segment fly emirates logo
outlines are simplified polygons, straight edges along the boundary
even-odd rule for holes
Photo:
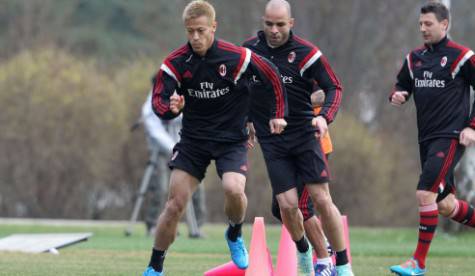
[[[426,88],[445,88],[445,80],[432,79],[433,75],[433,73],[429,71],[424,71],[423,74],[423,79],[415,78],[415,87]]]
[[[293,77],[291,76],[287,76],[281,75],[282,82],[285,84],[292,84],[293,82]],[[259,82],[258,78],[254,75],[252,77],[252,82],[256,83],[260,83]]]
[[[201,82],[200,85],[200,90],[196,90],[191,88],[187,89],[189,96],[196,98],[203,99],[212,99],[220,97],[225,95],[230,92],[230,88],[228,86],[224,88],[220,89],[214,89],[214,83],[206,82]]]

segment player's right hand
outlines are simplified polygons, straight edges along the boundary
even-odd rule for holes
[[[170,98],[170,109],[174,114],[178,114],[183,108],[185,103],[184,100],[184,96],[180,95],[178,95],[175,91],[172,96]]]
[[[282,133],[287,125],[287,122],[282,118],[281,118],[270,119],[269,124],[270,130],[272,134],[278,134]]]
[[[395,106],[400,106],[406,102],[409,94],[407,91],[396,91],[392,94],[391,99],[390,103]]]

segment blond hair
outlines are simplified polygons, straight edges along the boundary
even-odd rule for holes
[[[215,17],[216,17],[214,8],[211,4],[206,1],[200,0],[195,0],[191,2],[185,7],[182,17],[183,21],[183,22],[203,16],[205,16],[209,19],[210,23],[210,24],[215,21]]]

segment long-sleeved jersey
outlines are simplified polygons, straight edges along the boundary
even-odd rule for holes
[[[319,49],[311,43],[291,33],[287,42],[282,46],[275,48],[271,48],[266,41],[264,31],[259,31],[256,37],[251,38],[244,42],[244,46],[268,59],[278,67],[287,92],[288,106],[288,115],[286,118],[288,124],[282,135],[300,134],[306,132],[315,132],[315,128],[312,127],[311,121],[314,116],[313,109],[310,98],[315,82],[323,89],[326,95],[324,104],[318,115],[324,116],[329,124],[333,121],[340,106],[342,95],[342,88],[340,83],[330,66],[327,60]],[[270,132],[268,124],[262,120],[266,115],[268,111],[257,102],[251,106],[251,117],[256,129],[256,133],[259,138],[269,138]],[[262,86],[256,81],[251,89],[261,90]]]
[[[475,128],[475,121],[474,116],[470,114],[470,86],[475,87],[475,59],[474,54],[471,50],[445,38],[436,44],[415,49],[408,54],[402,67],[397,76],[397,82],[393,91],[407,91],[409,95],[413,95],[417,111],[417,123],[419,134],[419,142],[439,137],[457,138],[463,128],[468,127]]]
[[[271,114],[267,119],[284,118],[286,99],[285,90],[276,67],[272,64],[249,50],[221,40],[216,39],[203,57],[194,53],[190,45],[186,44],[173,52],[166,58],[158,71],[153,91],[152,104],[155,114],[164,119],[171,119],[178,115],[171,112],[169,104],[170,96],[176,91],[179,95],[183,95],[185,99],[183,122],[182,137],[227,142],[244,141],[247,137],[246,125],[250,100],[248,87],[251,76],[255,76],[265,84],[266,90],[256,101],[261,101],[271,109]]]

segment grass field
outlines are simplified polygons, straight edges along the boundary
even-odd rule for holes
[[[0,224],[0,238],[13,233],[40,233],[93,232],[94,236],[88,241],[59,250],[60,255],[46,254],[0,253],[0,275],[16,276],[39,275],[102,275],[140,275],[148,262],[153,239],[144,235],[145,230],[142,225],[137,225],[131,237],[124,237],[124,225],[63,226]],[[386,267],[404,261],[414,249],[416,237],[416,229],[387,229],[350,227],[351,249],[355,274],[359,276],[374,276],[391,275]],[[208,269],[228,261],[229,259],[223,236],[225,225],[208,225],[203,229],[208,238],[200,240],[188,239],[186,228],[180,224],[180,235],[172,247],[165,262],[166,271],[168,276],[202,275]],[[428,261],[429,275],[466,276],[475,275],[473,265],[475,261],[475,231],[455,236],[450,236],[439,233],[433,243]],[[281,227],[267,225],[267,242],[275,261]],[[249,242],[251,225],[247,225],[244,229],[246,241]]]

